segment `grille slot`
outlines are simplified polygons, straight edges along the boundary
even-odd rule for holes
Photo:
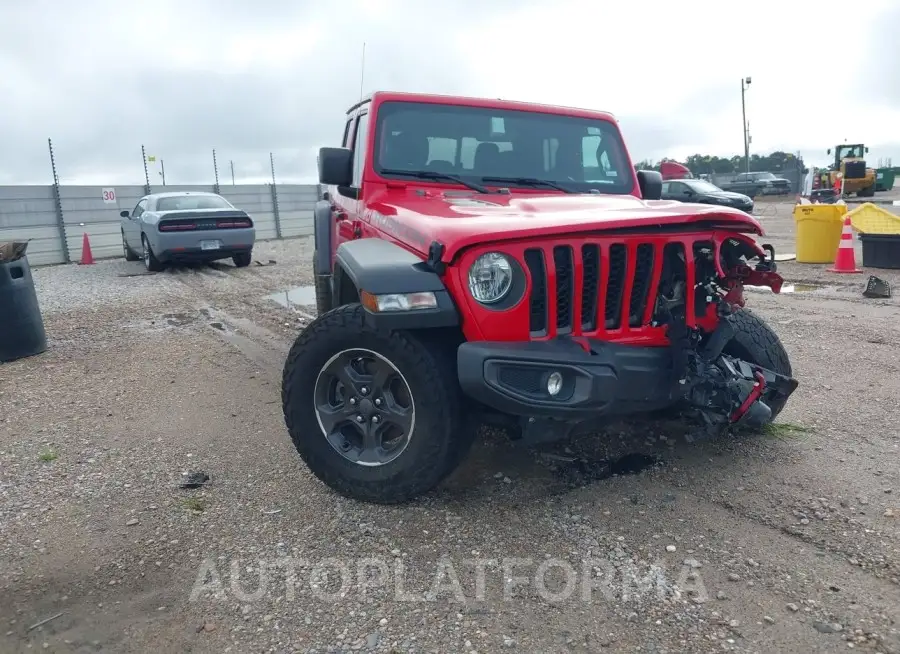
[[[567,333],[571,331],[572,325],[572,320],[574,285],[574,269],[572,248],[568,246],[556,246],[553,251],[556,279],[556,324],[558,333]]]
[[[598,298],[601,260],[599,246],[595,244],[584,244],[581,249],[583,272],[581,307],[582,327],[583,331],[594,331],[598,325],[598,311],[599,305]]]
[[[629,326],[634,327],[640,326],[648,300],[647,295],[650,289],[652,279],[654,259],[654,245],[646,243],[636,246],[636,257],[635,276],[630,297]]]
[[[547,308],[547,286],[543,252],[539,249],[527,249],[524,254],[525,262],[530,274],[532,285],[530,300],[530,331],[532,335],[539,336],[546,334],[548,321]]]
[[[605,324],[606,329],[615,329],[620,327],[622,318],[622,302],[625,284],[625,278],[627,262],[627,251],[624,244],[612,244],[609,249],[609,276],[606,289]]]

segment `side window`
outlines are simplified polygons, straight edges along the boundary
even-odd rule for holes
[[[359,188],[361,184],[365,162],[367,137],[369,117],[367,113],[359,116],[355,133],[353,148],[353,186]]]
[[[348,147],[349,145],[350,130],[353,122],[353,118],[350,118],[346,123],[343,135],[342,143],[342,147]]]
[[[662,193],[665,194],[669,194],[670,192],[670,182],[663,182],[662,187]]]
[[[138,202],[138,203],[132,213],[132,216],[136,218],[141,216],[145,209],[147,204],[147,200],[142,200]]]

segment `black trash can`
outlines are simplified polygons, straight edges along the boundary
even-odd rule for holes
[[[0,362],[7,362],[42,353],[47,349],[47,340],[34,284],[27,258],[23,252],[19,258],[6,260],[0,255]]]

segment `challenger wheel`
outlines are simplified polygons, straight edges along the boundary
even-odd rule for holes
[[[233,255],[232,259],[235,267],[244,267],[249,266],[252,260],[252,252],[241,252]]]
[[[136,261],[140,259],[138,255],[132,251],[130,247],[129,247],[125,238],[124,232],[122,232],[122,240],[124,255],[126,261]]]
[[[724,353],[771,370],[784,376],[792,376],[792,370],[788,355],[777,334],[759,317],[747,309],[738,309],[733,315],[734,336],[724,349]],[[773,420],[785,406],[786,399],[770,406]]]
[[[287,429],[300,456],[319,479],[341,495],[364,501],[388,504],[404,502],[430,490],[455,468],[471,445],[476,430],[463,417],[453,349],[429,345],[412,332],[380,332],[364,324],[363,308],[357,303],[330,310],[314,320],[294,342],[283,371],[282,400]]]
[[[146,269],[151,272],[159,272],[163,270],[164,266],[157,258],[153,252],[146,235],[142,235],[143,258]]]

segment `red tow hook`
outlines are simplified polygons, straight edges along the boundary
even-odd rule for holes
[[[755,377],[757,381],[748,396],[730,418],[732,424],[740,420],[752,405],[755,402],[760,398],[766,386],[765,379],[761,372],[756,372]]]

